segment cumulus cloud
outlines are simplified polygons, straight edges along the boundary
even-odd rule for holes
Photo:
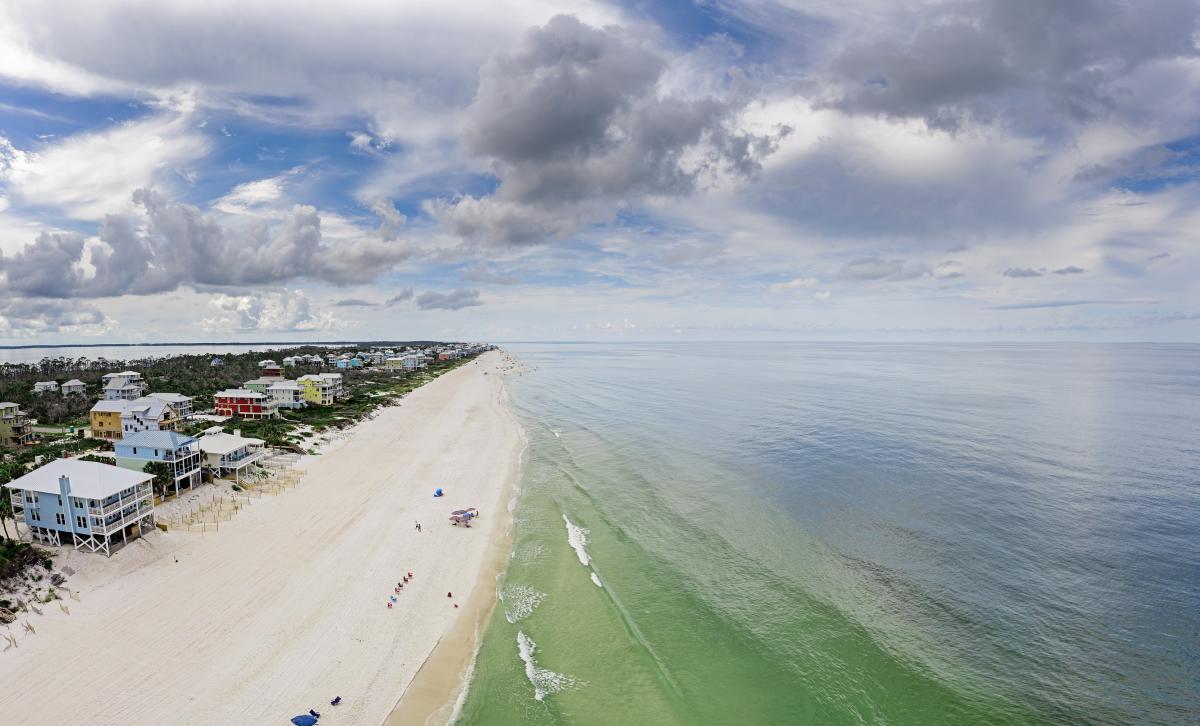
[[[917,5],[898,10],[876,28],[862,28],[830,64],[831,78],[841,85],[832,103],[841,109],[923,119],[932,126],[954,129],[966,121],[1004,118],[1022,128],[1044,127],[1109,115],[1116,110],[1137,113],[1125,88],[1132,74],[1144,67],[1182,57],[1196,57],[1195,32],[1198,8],[1192,0],[1159,0],[1150,13],[1144,4],[1130,0],[1081,0],[1074,2],[1039,2],[1035,0],[954,0],[933,5]]]
[[[437,310],[437,309],[454,311],[469,307],[483,305],[479,290],[460,288],[446,293],[427,291],[422,293],[416,297],[417,308],[421,310]]]
[[[559,16],[528,32],[518,49],[494,56],[483,68],[476,97],[468,111],[462,139],[469,152],[492,160],[499,187],[493,195],[434,201],[426,207],[460,236],[505,244],[537,242],[569,235],[587,222],[609,218],[630,196],[683,196],[694,190],[701,175],[723,171],[745,176],[756,172],[762,159],[775,149],[777,137],[747,134],[735,128],[736,116],[746,100],[711,96],[694,98],[663,93],[659,83],[668,65],[666,59],[618,27],[596,28],[569,16]]]
[[[226,227],[194,206],[173,202],[155,191],[139,190],[133,194],[144,216],[110,215],[103,222],[96,244],[87,244],[78,233],[41,234],[30,246],[1,259],[4,282],[0,289],[23,294],[63,297],[102,297],[170,291],[182,285],[241,286],[281,283],[298,279],[322,281],[340,285],[368,282],[413,254],[410,246],[364,233],[361,237],[332,244],[323,242],[320,216],[313,206],[295,205],[276,223],[263,221],[244,228]],[[86,247],[93,274],[85,276],[82,270]]]
[[[105,332],[112,327],[112,321],[96,306],[51,299],[31,299],[11,298],[0,302],[0,337],[27,337],[64,332],[88,335]]]
[[[304,292],[283,290],[243,295],[217,295],[209,302],[216,314],[201,321],[200,326],[208,332],[230,332],[235,331],[278,332],[325,331],[342,328],[346,323],[328,312],[314,313]]]

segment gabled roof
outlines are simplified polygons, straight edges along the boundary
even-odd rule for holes
[[[83,382],[77,379],[72,379],[63,383],[62,387],[72,386],[76,386],[85,385]]]
[[[148,394],[149,397],[156,398],[171,403],[182,403],[192,401],[192,398],[178,393],[166,392],[156,392]]]
[[[93,412],[103,412],[124,413],[131,402],[122,400],[100,400],[90,410]]]
[[[198,440],[194,438],[181,433],[170,431],[144,431],[125,436],[122,440],[116,442],[117,445],[127,445],[131,446],[174,450]]]
[[[57,459],[5,485],[6,488],[54,494],[60,493],[59,478],[65,475],[70,481],[70,494],[89,499],[101,499],[152,479],[152,475],[114,466],[110,464],[72,459]]]
[[[168,405],[165,401],[157,398],[146,396],[128,402],[128,411],[137,411],[156,418],[161,417],[167,409]]]
[[[268,386],[268,390],[282,390],[286,389],[293,390],[299,390],[301,387],[295,380],[285,380],[287,379],[273,382]]]

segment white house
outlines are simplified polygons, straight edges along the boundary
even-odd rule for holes
[[[68,459],[57,459],[3,486],[10,490],[15,519],[22,519],[34,539],[55,544],[72,544],[75,549],[111,554],[114,540],[119,536],[122,543],[155,525],[151,483],[152,475],[102,463]]]
[[[60,385],[60,391],[63,396],[78,395],[84,395],[86,392],[86,385],[81,381],[77,379],[72,379]]]
[[[179,418],[185,420],[190,419],[193,413],[193,398],[178,393],[164,392],[156,392],[148,394],[149,397],[161,400],[172,407]]]
[[[208,466],[220,475],[235,474],[235,480],[240,480],[240,474],[247,468],[264,458],[267,454],[263,447],[265,442],[260,439],[240,436],[239,431],[232,434],[221,432],[218,426],[207,430],[199,439],[200,449]]]
[[[304,408],[306,404],[304,397],[304,388],[297,381],[284,379],[270,384],[267,388],[267,392],[278,408],[287,408],[291,409]]]
[[[343,381],[342,374],[338,373],[319,373],[318,376],[330,384],[334,399],[344,399],[345,397],[343,386]]]
[[[50,392],[57,392],[59,388],[57,381],[43,381],[41,382],[35,382],[33,389],[34,393],[38,394]]]
[[[141,397],[148,387],[141,374],[133,371],[126,371],[122,372],[105,374],[102,378],[104,395],[105,400],[133,400]]]

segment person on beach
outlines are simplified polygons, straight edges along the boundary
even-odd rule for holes
[[[417,523],[416,521],[415,526],[416,531],[421,532],[421,525],[418,521]]]

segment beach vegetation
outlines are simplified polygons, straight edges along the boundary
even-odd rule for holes
[[[0,581],[31,573],[36,581],[40,581],[42,575],[30,572],[34,568],[40,566],[49,570],[53,563],[50,557],[50,553],[35,546],[30,543],[12,539],[7,539],[0,543]]]
[[[149,461],[143,467],[143,472],[149,474],[153,475],[152,486],[154,493],[160,497],[164,497],[169,490],[173,482],[173,472],[171,466],[165,462],[155,461]]]

